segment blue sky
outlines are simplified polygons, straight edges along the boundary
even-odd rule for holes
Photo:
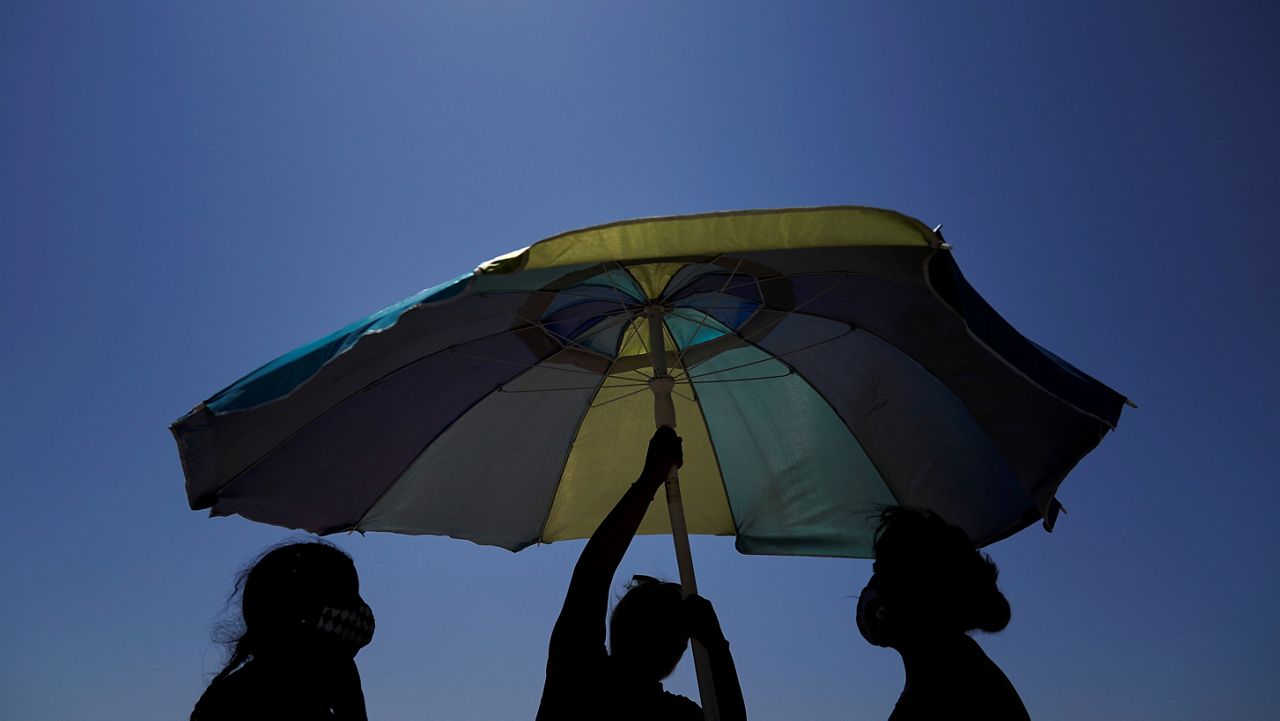
[[[273,357],[489,258],[563,230],[630,217],[727,209],[851,203],[894,208],[944,228],[969,281],[1022,332],[1138,402],[1059,493],[1068,512],[1052,535],[1033,529],[992,547],[1015,618],[1005,633],[980,639],[1039,719],[1256,719],[1280,714],[1276,472],[1272,461],[1280,388],[1273,371],[1280,340],[1274,315],[1280,64],[1275,7],[1262,3],[451,3],[9,3],[0,7],[0,314],[6,332],[0,438],[2,481],[0,717],[31,719],[184,719],[221,658],[209,639],[236,570],[286,531],[189,511],[168,423],[229,382]],[[546,644],[580,541],[509,553],[445,538],[335,537],[355,558],[380,628],[359,659],[373,719],[531,719],[541,687]],[[737,556],[727,539],[694,538],[701,590],[716,602],[736,655],[753,719],[886,718],[902,685],[897,655],[863,644],[852,624],[854,598],[870,570],[865,561]],[[639,539],[622,571],[676,576],[668,539]],[[694,695],[691,669],[683,664],[668,688]]]

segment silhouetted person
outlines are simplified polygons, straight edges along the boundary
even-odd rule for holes
[[[605,648],[605,630],[609,590],[614,575],[651,502],[672,467],[682,465],[681,440],[671,428],[662,428],[651,438],[643,472],[599,526],[581,554],[551,637],[544,690],[537,717],[538,721],[575,721],[580,719],[700,721],[703,717],[700,707],[690,699],[664,691],[661,683],[675,668],[692,637],[702,642],[708,650],[722,720],[729,721],[745,720],[745,710],[734,664],[711,603],[696,595],[682,600],[681,586],[638,575],[617,605],[609,622],[610,646]]]
[[[994,633],[1006,627],[1010,619],[1010,606],[997,586],[997,565],[976,549],[965,532],[928,511],[897,507],[883,512],[875,541],[874,573],[860,596],[857,609],[857,626],[867,642],[899,651],[905,667],[905,686],[889,721],[914,721],[920,719],[983,719],[987,721],[1027,720],[1028,714],[1013,685],[968,634],[975,629]]]
[[[236,580],[243,620],[243,633],[234,642],[230,659],[196,704],[191,721],[219,721],[237,719],[367,721],[364,698],[354,656],[371,640],[374,628],[372,611],[360,596],[357,572],[349,556],[334,546],[319,541],[287,544],[270,550]]]

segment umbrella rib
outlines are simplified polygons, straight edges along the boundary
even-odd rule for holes
[[[639,383],[647,385],[650,380],[649,376],[645,376],[636,370],[629,370],[625,371],[620,371],[618,375],[610,374],[609,378],[625,382],[606,387],[628,387],[633,383]],[[640,376],[637,378],[629,378],[622,374],[626,373],[635,373]]]
[[[605,312],[595,311],[597,312],[584,313],[573,315],[563,315],[553,314],[547,317],[554,317],[556,322],[579,320],[596,317],[605,318],[614,317],[619,314],[612,312]],[[608,302],[601,299],[601,302]],[[571,309],[573,306],[569,306]]]
[[[647,384],[641,386],[636,390],[628,392],[624,394],[608,400],[591,404],[589,408],[598,408],[633,396],[647,390]],[[601,386],[601,388],[612,388],[621,387],[623,386]]]
[[[909,358],[914,358],[911,354],[900,348],[894,343],[887,338],[873,331],[866,328],[849,322],[810,313],[801,312],[800,309],[818,299],[819,297],[832,289],[841,282],[853,277],[874,277],[866,274],[846,272],[842,272],[839,279],[830,286],[795,308],[786,311],[762,306],[755,311],[758,312],[780,313],[786,315],[795,315],[818,319],[827,322],[837,322],[842,323],[848,326],[848,331],[840,336],[836,336],[825,340],[817,344],[826,343],[848,334],[856,330],[866,333],[876,338],[891,348]],[[987,352],[1024,378],[1036,388],[1047,395],[1060,401],[1065,403],[1073,409],[1097,420],[1105,425],[1106,421],[1093,414],[1083,410],[1073,404],[1066,401],[1059,396],[1047,390],[1042,386],[1031,379],[997,353],[992,350],[980,339],[974,334],[962,317],[958,318],[965,329],[967,334]],[[784,360],[781,359],[785,356],[796,353],[807,349],[807,347],[787,351],[774,357],[789,367],[799,377],[812,387],[812,385],[805,376]],[[745,344],[750,346],[760,348],[751,340],[757,334],[747,337],[730,328],[732,335],[740,340]],[[880,474],[881,479],[885,478],[869,452],[866,456],[877,469],[877,473]],[[691,368],[687,369],[688,372],[712,359],[709,358],[695,365]],[[980,424],[977,424],[984,435],[987,435],[987,429]],[[807,276],[818,275],[827,275],[827,273],[815,273],[811,274],[802,274]],[[761,352],[770,353],[761,347]],[[947,387],[949,392],[954,393],[948,385]],[[701,382],[720,382],[702,380]],[[891,495],[893,488],[889,488]],[[888,488],[888,482],[884,483]],[[833,407],[832,410],[838,414]]]
[[[763,311],[789,315],[798,313],[801,309],[818,299],[833,289],[846,278],[842,273],[832,284],[795,307],[787,310],[776,310],[763,305],[756,309],[757,313]],[[750,337],[744,336],[734,329],[729,329],[732,334],[745,342],[750,343],[753,338],[773,326],[766,326],[753,333]],[[691,373],[694,369],[712,359],[708,358],[685,369],[687,373]],[[846,323],[851,328],[853,327]]]
[[[676,382],[686,381],[690,378],[691,370],[711,359],[711,356],[704,360],[703,362],[697,363],[692,367],[685,366],[684,362],[684,358],[681,358],[681,363],[677,373],[672,373]],[[749,322],[760,312],[762,306],[758,305],[752,312],[744,323]],[[722,324],[732,335],[733,331],[726,324]],[[690,345],[685,351],[685,355],[695,346]]]
[[[785,356],[832,341],[849,334],[859,329],[872,335],[904,355],[911,356],[883,337],[864,328],[860,328],[849,323],[807,313],[801,313],[799,310],[830,290],[842,281],[853,275],[863,275],[859,274],[842,273],[840,278],[830,286],[795,308],[785,311],[767,308],[762,306],[756,312],[765,311],[775,313],[794,314],[821,319],[826,321],[844,323],[848,328],[844,333],[805,347],[789,350],[784,353],[775,355],[757,345],[747,337],[732,329],[730,331],[734,337],[738,339],[746,346],[755,348],[777,360],[788,369],[788,376],[793,374],[811,388],[817,396],[825,402],[835,416],[841,420],[850,436],[855,440],[869,462],[875,470],[883,486],[900,506],[902,501],[889,483],[884,473],[870,451],[863,446],[857,435],[849,425],[847,421],[823,394],[819,392],[805,374],[795,368],[795,366],[785,360]],[[727,382],[737,379],[723,379],[721,380],[698,380],[702,383]],[[695,378],[690,375],[690,386],[696,391]],[[979,429],[985,435],[987,430],[978,424]],[[1056,398],[1053,394],[1048,394]],[[715,372],[706,374],[711,375]]]
[[[794,375],[810,389],[816,396],[822,400],[836,417],[840,419],[850,437],[854,440],[876,472],[882,484],[899,505],[903,505],[870,451],[864,447],[857,435],[846,420],[826,396],[817,389],[805,374],[786,361],[780,356],[773,356],[788,369],[787,375]],[[755,348],[766,355],[770,352],[735,332],[733,333],[747,346]],[[696,385],[691,380],[690,387],[696,393]],[[698,381],[703,383],[720,382],[725,381]],[[850,328],[847,334],[853,332],[853,327]],[[794,354],[799,349],[788,352]],[[735,519],[735,530],[737,529]]]
[[[717,292],[725,293],[729,291],[749,287],[753,285],[758,285],[759,280],[753,276],[748,276],[752,280],[745,281],[732,285],[727,281],[725,285]],[[808,273],[803,274],[787,275],[771,276],[770,279],[777,278],[783,278],[798,277],[804,275],[811,275]],[[699,291],[690,295],[690,296],[712,291]],[[735,276],[731,273],[730,280]],[[733,272],[736,273],[736,266]]]
[[[477,291],[470,295],[500,295],[515,294],[528,295],[532,294],[543,295],[567,295],[584,299],[608,301],[608,298],[571,292],[567,290],[525,289],[486,289]],[[726,286],[722,291],[735,290],[755,285],[759,287],[760,283],[786,279],[828,275],[832,275],[833,271],[818,270],[804,272],[780,274],[760,279],[750,275],[750,280]],[[872,277],[891,282],[902,283],[902,281],[874,274],[847,270],[837,272],[843,277],[850,276]],[[665,293],[663,297],[667,298],[684,288],[694,279],[691,280],[669,293]],[[630,297],[613,283],[610,277],[611,288],[624,296]],[[698,295],[714,291],[699,291],[689,296]],[[605,286],[586,286],[591,287],[607,288]]]
[[[776,313],[808,315],[798,311],[817,300],[851,276],[861,274],[844,271],[834,274],[827,272],[820,272],[790,274],[775,276],[764,280],[769,281],[801,277],[837,275],[831,284],[796,307],[785,311],[773,309],[763,305],[757,308],[755,312],[764,311]],[[764,295],[760,279],[750,275],[750,281],[737,284],[732,284],[744,259],[739,258],[737,262],[719,291],[704,291],[695,295],[715,293],[724,294],[729,290],[755,285],[762,299]],[[609,360],[614,360],[572,339],[550,330],[541,322],[516,314],[518,318],[532,326],[538,327],[554,338],[584,351]],[[645,353],[649,353],[647,344],[641,334],[635,328],[634,321],[638,318],[624,302],[616,301],[633,324],[619,346],[623,345],[634,334]],[[600,266],[614,291],[621,297],[630,297],[616,283],[607,262]],[[683,359],[692,345],[677,354],[678,363],[683,367]],[[586,337],[592,336],[607,329],[612,326],[602,326],[591,331]],[[687,376],[706,360],[684,369]],[[610,299],[591,296],[579,296],[585,298],[607,302]],[[626,269],[619,263],[613,262],[619,271],[626,273]],[[704,315],[699,327],[704,326],[708,315]],[[751,336],[747,341],[766,330],[762,329]],[[556,293],[548,291],[528,291],[532,293]],[[498,293],[512,293],[518,291],[492,291]],[[734,307],[724,307],[728,310],[741,310]],[[483,296],[491,291],[484,291],[479,295]],[[692,309],[698,310],[697,306],[686,306]],[[743,337],[735,331],[734,335]],[[646,378],[642,373],[634,371]],[[581,317],[591,317],[589,314]]]
[[[711,310],[743,310],[745,306],[730,306],[726,305],[722,306],[712,305],[679,305],[674,307],[675,310],[692,310],[696,311]]]
[[[315,416],[218,486],[214,492],[217,496],[230,485],[238,480],[269,456],[290,442],[322,417],[362,392],[410,366],[448,352],[457,353],[457,349],[470,344],[512,333],[516,333],[536,327],[558,339],[558,334],[549,331],[540,324],[530,321],[519,314],[515,314],[519,320],[525,321],[527,325],[512,328],[460,342],[410,361],[376,379],[332,404],[326,411]],[[583,351],[604,359],[610,362],[610,370],[617,361],[588,348],[579,348]],[[506,316],[509,312],[504,310],[481,294],[477,294],[500,310],[499,316]],[[528,366],[532,368],[546,359],[540,359]],[[611,375],[607,372],[602,378],[601,383]],[[553,357],[564,349],[547,357]]]
[[[719,293],[724,294],[727,287],[737,273],[743,261],[740,257],[727,278]],[[711,316],[704,312],[703,316],[694,332],[690,337],[690,341],[696,338],[698,334],[704,326],[706,321]],[[677,354],[677,362],[682,368],[684,356],[690,346],[687,346]]]
[[[593,337],[606,330],[610,329],[614,326],[622,322],[625,322],[629,319],[623,318],[620,320],[614,320],[621,318],[616,313],[605,317],[609,318],[611,324],[601,324],[588,332],[577,337],[580,339]]]
[[[764,312],[788,315],[792,314],[804,317],[812,318],[828,322],[836,322],[841,323],[849,327],[849,333],[857,330],[876,338],[891,348],[909,358],[914,358],[911,354],[904,350],[884,336],[869,329],[849,322],[810,313],[800,312],[798,308],[787,311],[770,308],[762,306],[756,310],[757,313]],[[968,329],[965,323],[966,331],[984,350],[1000,360],[1039,390],[1049,396],[1065,403],[1073,409],[1099,421],[1101,423],[1106,424],[1106,421],[1093,414],[1083,410],[1059,397],[1059,396],[1048,391],[1038,384],[1029,378],[1015,367],[992,350],[973,335],[971,330]],[[754,347],[759,347],[747,337],[742,336],[741,334],[731,330],[732,335],[745,343]],[[807,348],[801,348],[799,349],[793,349],[785,352],[787,355],[796,353]],[[692,366],[695,368],[711,360],[711,357]],[[829,342],[839,337],[839,336],[822,341],[821,343]],[[860,276],[864,274],[850,273],[846,276]],[[796,374],[803,378],[803,374],[796,371]],[[700,381],[703,382],[718,382],[716,381]],[[984,427],[983,432],[987,433]]]
[[[610,371],[606,375],[613,377],[612,369],[616,362],[621,359],[620,349],[626,345],[628,339],[634,335],[638,338],[639,334],[636,324],[632,321],[627,330],[623,335],[619,342],[618,346],[619,350],[615,351],[615,358],[610,367]],[[647,382],[650,377],[646,375],[641,371],[637,369],[629,369],[620,372],[623,373],[635,373]]]
[[[605,275],[613,286],[615,291],[621,295],[625,295],[621,289],[617,287],[609,270],[606,263],[602,263],[601,266],[605,271]],[[634,322],[638,316],[632,313],[630,309],[623,303],[619,302],[620,307],[626,312],[633,322],[634,328]],[[650,352],[642,336],[637,331],[636,336],[647,355]],[[625,273],[627,272],[620,264],[615,262],[619,270]]]
[[[777,354],[764,351],[768,354],[766,358],[697,375],[688,375],[690,380],[702,380],[710,376],[756,365],[777,358],[781,358],[828,343],[848,335],[853,332],[853,327],[848,327],[845,331],[837,335],[797,348],[791,349]],[[741,336],[735,333],[734,335],[739,338],[746,344],[752,347],[758,347],[751,343]],[[780,376],[768,376],[772,377],[782,377]]]
[[[753,315],[760,312],[781,313],[786,315],[795,314],[810,317],[822,318],[829,321],[834,319],[799,312],[801,309],[817,300],[843,282],[853,276],[864,276],[865,274],[842,271],[837,273],[823,272],[804,273],[781,275],[765,279],[767,281],[803,277],[811,277],[829,275],[837,276],[830,285],[795,307],[787,310],[770,308],[765,304],[761,304],[753,311]],[[761,299],[765,297],[761,284],[761,280],[752,276],[751,283],[744,283],[731,287],[736,288],[746,287],[754,282]],[[726,285],[719,291],[704,291],[691,295],[690,298],[700,295],[716,293],[723,294],[730,288],[726,280]],[[710,360],[710,358],[685,368],[687,376],[695,368]],[[716,307],[708,306],[708,309],[742,310],[736,307]],[[759,329],[751,338],[762,333],[767,329]],[[685,308],[701,309],[697,306],[689,305]],[[738,336],[743,337],[732,329],[729,330]],[[687,347],[684,352],[689,352]]]
[[[531,294],[557,296],[567,296],[589,300],[610,301],[608,298],[580,293],[576,293],[565,290],[554,290],[540,289],[532,290],[510,289],[493,289],[476,291],[475,295],[501,295],[512,294],[529,295]],[[595,287],[603,289],[610,289],[605,286],[583,286],[581,285],[572,287]],[[613,290],[619,290],[615,286]],[[622,295],[626,295],[624,291]]]
[[[523,393],[541,393],[561,391],[586,390],[593,389],[634,388],[638,387],[643,389],[648,387],[648,383],[621,383],[609,385],[602,384],[595,386],[563,387],[528,388],[516,389],[510,389],[504,384],[496,389],[496,392],[512,394]],[[539,364],[547,362],[546,360],[538,362]]]
[[[633,373],[639,377],[631,380],[641,380],[646,382],[651,378],[638,369],[633,368],[619,371],[617,374],[609,373],[610,377],[623,378],[622,374]]]
[[[734,529],[734,535],[738,535],[739,527],[738,522],[733,510],[733,505],[730,499],[724,472],[709,421],[701,405],[700,398],[696,388],[693,383],[689,381],[689,389],[693,396],[693,403],[702,420],[707,433],[708,441],[712,451],[713,460],[721,482],[722,489],[729,512],[730,519]]]
[[[547,290],[543,289],[531,290],[521,290],[517,289],[509,290],[494,289],[477,291],[474,295],[507,295],[505,294],[567,296],[589,300],[608,302],[612,301],[621,303],[621,301],[597,296],[571,292],[567,290]],[[734,285],[727,285],[719,291],[700,291],[690,296],[713,292],[722,292],[741,288],[758,283],[754,279],[749,282],[745,282]],[[614,283],[613,278],[606,274],[610,282],[610,288],[624,297],[631,297]],[[803,277],[809,275],[821,275],[827,273],[821,272],[814,273],[804,273],[789,275],[773,276],[779,278]],[[664,293],[662,298],[668,298],[690,283],[694,278],[668,293]],[[743,261],[740,259],[733,272],[734,274]],[[605,286],[589,286],[594,287],[605,288]],[[619,266],[625,273],[625,267]],[[602,264],[602,268],[606,267]]]
[[[843,280],[853,277],[863,277],[874,278],[901,285],[909,285],[913,287],[921,287],[917,284],[907,283],[901,280],[874,274],[847,270],[834,271],[826,270],[817,270],[795,273],[787,273],[761,278],[749,275],[750,280],[724,287],[720,292],[745,288],[754,285],[760,293],[760,297],[764,298],[762,284],[788,279],[799,278],[829,276],[834,275]],[[715,292],[708,290],[691,293],[689,297]]]
[[[489,361],[511,365],[523,366],[524,364],[514,361],[471,354],[455,351],[455,354],[472,359]],[[509,393],[538,392],[561,390],[583,390],[589,387],[573,388],[557,388],[537,389],[515,390],[507,389],[505,385],[498,390]],[[550,370],[591,376],[596,378],[599,374],[591,371],[551,366],[544,366]],[[579,339],[595,335],[611,326],[602,326],[583,336],[579,336]],[[617,384],[604,387],[634,387],[635,383]],[[611,321],[614,326],[626,320]],[[606,378],[612,377],[609,373],[605,373]],[[646,382],[648,378],[640,374]]]
[[[589,390],[599,387],[595,386],[578,386],[574,387],[553,388],[549,387],[545,388],[515,389],[508,389],[504,387],[499,387],[495,392],[510,394],[541,393],[564,391],[570,391]],[[626,386],[608,386],[612,388],[638,387],[637,386]],[[648,386],[639,386],[642,390]]]
[[[520,362],[468,353],[460,351],[454,351],[454,354],[464,358],[476,360],[486,361],[515,366],[525,367],[527,365]],[[547,369],[565,373],[588,375],[594,377],[599,374],[590,371],[573,368],[555,367],[549,366]]]
[[[839,322],[849,326],[845,334],[822,341],[814,346],[829,342],[857,330],[868,333],[909,358],[912,356],[887,339],[877,333],[849,322],[810,313],[800,312],[802,308],[815,301],[841,283],[855,277],[877,277],[896,284],[909,285],[900,281],[864,273],[841,271],[832,284],[796,307],[785,311],[763,306],[757,308],[756,312],[781,313],[785,315],[793,314],[818,319],[829,322]],[[1048,391],[1040,384],[1032,380],[1018,368],[995,352],[973,333],[966,320],[952,309],[952,313],[957,315],[969,336],[985,350],[1028,381],[1035,387],[1049,396],[1064,402],[1075,410],[1095,419],[1107,426],[1107,421],[1066,401],[1056,394]],[[831,410],[844,424],[850,435],[857,441],[858,437],[849,426],[845,419],[822,393],[817,392],[813,385],[805,375],[783,359],[785,355],[797,353],[808,348],[798,348],[773,357],[789,369],[790,373],[795,375],[815,391],[816,395],[823,399]],[[897,503],[902,503],[870,451],[859,442],[859,446],[876,472],[884,486]],[[769,351],[759,347],[750,338],[760,333],[754,334],[750,337],[745,336],[730,328],[732,335],[742,341],[745,345],[757,348],[768,355]],[[785,278],[830,275],[827,271],[777,276],[765,280],[770,281]],[[987,435],[986,429],[974,421],[984,435]],[[690,386],[697,389],[690,374]],[[728,381],[700,380],[705,383]],[[710,360],[709,358],[694,366],[695,367]]]
[[[582,341],[596,336],[612,328],[621,323],[626,322],[625,318],[621,318],[616,314],[609,316],[604,316],[609,320],[599,324],[589,331],[580,335],[574,340],[569,341],[572,346],[599,357],[612,361],[602,352],[591,349],[583,344]],[[558,339],[562,337],[557,334],[552,334]],[[596,374],[588,371],[584,371],[592,375]],[[542,330],[546,331],[545,326]]]
[[[699,277],[695,275],[686,280],[680,285],[674,288],[670,288],[670,283],[675,277],[674,273],[668,283],[663,289],[658,298],[659,302],[663,302]],[[714,268],[721,268],[716,263],[720,260],[725,257],[725,253],[721,253],[705,261],[698,261],[698,264]],[[685,268],[692,267],[695,263],[685,263],[684,267],[680,269],[677,273],[682,272]],[[740,258],[739,266],[742,262]]]
[[[613,386],[605,386],[608,387],[627,387],[638,383],[643,384],[647,384],[650,379],[646,376],[641,375],[639,378],[628,378],[622,375],[623,373],[638,372],[633,370],[627,371],[620,371],[618,375],[607,374],[609,379],[620,381]]]
[[[322,417],[361,393],[382,382],[387,378],[417,363],[434,358],[444,353],[455,352],[457,348],[474,343],[529,329],[529,326],[520,326],[462,341],[407,362],[372,381],[335,402],[325,411],[316,415],[275,445],[218,486],[213,494],[218,495],[226,488],[255,467],[263,460],[291,441]],[[539,359],[530,366],[539,364],[543,359]]]
[[[707,380],[706,376],[715,374],[711,373],[702,376],[694,377],[690,377],[687,382],[691,385],[695,382],[702,383],[715,383],[744,382],[784,378],[794,374],[790,371],[771,375],[742,378],[716,379]],[[716,371],[715,373],[737,370],[755,364],[752,363],[725,369],[722,371]],[[775,358],[771,357],[764,360],[771,360]]]
[[[530,326],[539,328],[549,336],[565,345],[573,346],[584,352],[603,358],[607,360],[612,360],[600,352],[579,343],[573,339],[567,337],[553,331],[540,321],[532,320],[517,312],[514,314],[516,318],[526,323]],[[482,298],[491,303],[487,297],[481,295]]]
[[[738,257],[735,265],[730,271],[729,276],[726,280],[725,287],[721,288],[721,292],[730,287],[729,284],[736,275],[742,264],[746,259],[742,257]],[[679,286],[663,294],[663,299],[671,297],[690,284],[702,276],[693,276]],[[701,264],[707,266],[714,270],[724,270],[726,266],[722,266],[715,264],[726,255],[722,253],[707,261]],[[731,287],[735,288],[744,287],[746,284]]]

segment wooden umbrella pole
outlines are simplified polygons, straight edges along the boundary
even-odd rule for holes
[[[654,395],[655,423],[657,427],[667,426],[674,429],[677,424],[672,396],[674,381],[668,372],[663,329],[663,308],[652,304],[646,311],[649,323],[649,349],[654,375],[648,386]],[[667,502],[683,595],[687,597],[698,592],[680,491],[678,468],[672,467],[665,484]],[[701,703],[706,721],[719,721],[718,706],[710,662],[706,649],[699,640],[693,639],[691,644],[693,653]]]

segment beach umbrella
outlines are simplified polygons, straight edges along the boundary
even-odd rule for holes
[[[515,550],[534,544],[588,537],[634,478],[654,423],[679,426],[686,458],[678,483],[652,505],[640,533],[675,533],[683,582],[692,590],[687,532],[732,536],[743,553],[870,557],[874,512],[896,503],[933,509],[985,544],[1039,521],[1051,528],[1059,507],[1055,495],[1064,476],[1117,422],[1125,398],[1017,333],[966,283],[940,234],[908,216],[885,210],[845,206],[718,213],[627,221],[565,233],[480,265],[475,271],[433,287],[266,364],[201,403],[173,425],[192,507],[321,534],[352,530],[444,535]]]

